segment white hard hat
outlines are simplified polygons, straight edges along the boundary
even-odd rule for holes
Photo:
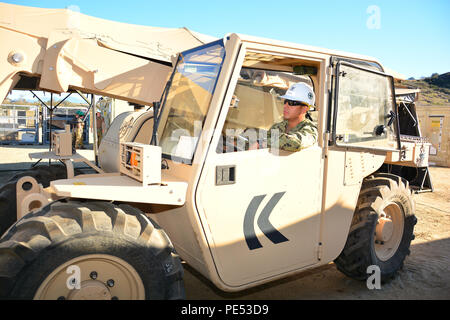
[[[284,95],[279,98],[285,99],[302,102],[307,104],[310,106],[314,106],[315,102],[315,95],[312,87],[309,85],[303,82],[299,82],[292,85],[291,86]]]

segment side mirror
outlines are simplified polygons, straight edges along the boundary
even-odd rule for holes
[[[375,128],[375,135],[377,136],[381,136],[382,134],[386,134],[387,132],[387,127],[384,125],[380,125]]]

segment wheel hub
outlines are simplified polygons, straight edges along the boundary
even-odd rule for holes
[[[400,205],[394,202],[389,202],[383,209],[378,219],[374,237],[375,245],[375,251],[378,258],[382,261],[386,261],[395,255],[403,237],[404,221],[404,215]]]
[[[393,221],[391,219],[384,217],[383,217],[378,220],[378,223],[376,229],[376,240],[380,241],[381,242],[387,242],[392,237],[394,229]]]
[[[145,299],[145,291],[143,283],[139,275],[134,268],[125,261],[120,258],[114,256],[102,254],[92,254],[78,257],[71,260],[61,265],[46,277],[35,294],[35,299],[52,300],[60,299],[61,300],[124,300]],[[76,287],[77,280],[81,283],[79,287]],[[75,272],[72,270],[79,270],[79,272]],[[69,267],[77,267],[74,269]]]
[[[111,300],[112,296],[109,290],[105,284],[99,281],[93,280],[88,280],[82,282],[79,290],[72,290],[67,298],[70,300]]]

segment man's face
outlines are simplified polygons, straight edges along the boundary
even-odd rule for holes
[[[289,120],[297,118],[302,114],[306,113],[308,109],[308,107],[302,106],[291,106],[286,102],[284,105],[283,114],[284,120]]]

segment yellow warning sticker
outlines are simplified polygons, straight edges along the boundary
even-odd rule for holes
[[[431,127],[434,128],[440,128],[441,124],[439,120],[432,120],[431,123]]]
[[[74,182],[73,185],[86,185],[86,183],[82,182]]]

